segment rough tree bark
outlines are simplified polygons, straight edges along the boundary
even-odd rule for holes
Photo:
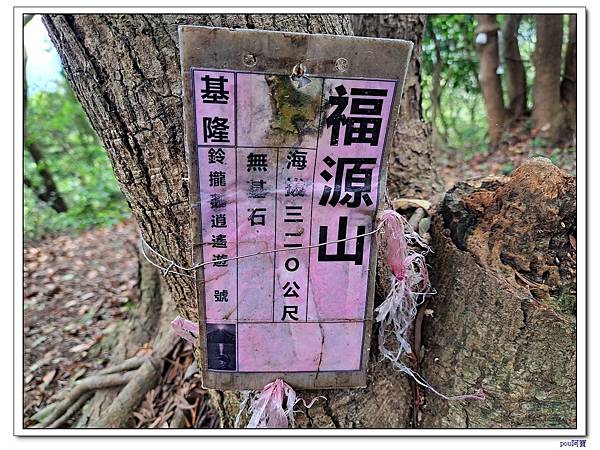
[[[569,136],[565,109],[561,101],[561,94],[560,90],[561,76],[563,25],[563,16],[559,14],[535,15],[536,27],[536,45],[534,53],[535,77],[533,92],[533,99],[534,103],[532,115],[536,128],[539,129],[540,135],[552,143],[559,143]]]
[[[569,34],[565,60],[563,78],[561,84],[561,97],[566,109],[570,128],[575,134],[576,128],[576,98],[577,92],[576,88],[577,76],[577,15],[569,15]]]
[[[426,15],[370,14],[352,15],[354,35],[409,40],[415,44],[407,72],[399,118],[395,129],[388,169],[388,193],[391,198],[402,197],[428,198],[433,194],[442,190],[442,183],[436,169],[436,161],[431,139],[431,124],[424,122],[421,104],[420,69],[422,57],[422,45],[426,19]]]
[[[495,15],[476,15],[477,24],[476,33],[477,36],[485,36],[485,40],[480,42],[476,46],[480,61],[479,80],[487,113],[488,129],[488,133],[492,148],[496,148],[500,141],[503,132],[506,115],[500,78],[497,72],[500,62],[498,44],[498,26]]]
[[[352,30],[348,17],[328,15],[234,15],[45,15],[44,22],[62,60],[66,74],[108,153],[116,178],[137,222],[144,239],[162,255],[183,265],[191,265],[189,208],[186,163],[184,153],[180,69],[177,45],[177,27],[182,24],[258,28],[278,30],[347,34]],[[192,279],[171,274],[165,280],[179,311],[191,320],[197,320],[196,297]]]
[[[512,120],[518,119],[525,114],[527,107],[527,99],[526,76],[522,59],[520,54],[517,36],[518,29],[522,18],[521,14],[510,14],[506,16],[503,32],[503,40],[505,67],[509,103],[508,108],[508,112]]]

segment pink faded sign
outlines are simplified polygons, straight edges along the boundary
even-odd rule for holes
[[[373,230],[380,186],[380,176],[387,133],[397,81],[362,79],[314,77],[299,83],[287,75],[195,68],[192,72],[200,212],[200,229],[203,261],[213,263],[203,267],[203,292],[207,366],[208,372],[259,373],[328,372],[359,371],[363,369],[363,348],[367,307],[371,252],[374,242],[373,235],[354,238]],[[231,259],[266,251],[256,256]]]
[[[198,310],[198,344],[203,386],[222,390],[259,389],[279,378],[297,389],[366,386],[375,286],[377,213],[382,204],[387,173],[386,162],[412,43],[401,40],[189,26],[179,27],[186,148],[189,169],[192,249]]]

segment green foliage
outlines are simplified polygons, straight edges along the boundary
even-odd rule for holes
[[[547,142],[541,137],[535,137],[531,142],[531,147],[535,149],[544,148],[548,146]]]
[[[486,152],[489,146],[485,107],[478,80],[479,62],[475,44],[476,21],[474,16],[469,14],[455,14],[451,15],[429,15],[423,46],[422,84],[423,92],[423,112],[426,120],[432,120],[433,105],[432,100],[433,77],[435,66],[438,62],[436,55],[436,43],[440,56],[440,107],[435,122],[438,138],[436,144],[443,150],[463,151],[464,159],[468,160],[477,153]],[[532,106],[532,91],[534,72],[532,57],[535,46],[535,22],[533,16],[524,16],[518,31],[518,41],[526,73],[528,89],[528,107]],[[500,27],[504,24],[504,15],[498,15],[497,20]],[[505,97],[508,89],[504,86]],[[508,97],[504,101],[508,105]]]
[[[504,175],[510,175],[515,168],[513,164],[509,163],[505,163],[501,168],[501,173]]]
[[[485,110],[478,83],[478,60],[474,44],[476,23],[474,16],[466,14],[456,14],[452,15],[433,15],[428,17],[428,25],[424,36],[422,78],[424,115],[427,120],[432,120],[432,100],[431,94],[435,64],[440,64],[440,109],[437,114],[435,126],[441,139],[435,143],[443,149],[457,149],[464,150],[467,159],[477,152],[484,151],[487,147]],[[440,55],[440,62],[436,56],[436,44]]]
[[[529,109],[533,108],[533,88],[535,76],[535,72],[533,60],[533,56],[536,42],[535,19],[531,14],[523,16],[518,30],[517,37],[518,45],[526,76],[527,92],[527,108]],[[507,88],[504,82],[504,92],[507,92]]]
[[[35,142],[43,153],[43,164],[52,175],[59,191],[68,205],[68,212],[58,213],[36,197],[31,189],[24,187],[24,224],[26,238],[38,238],[48,233],[115,224],[129,215],[126,203],[119,190],[106,154],[79,103],[74,96],[65,79],[52,91],[41,91],[29,96],[25,128],[26,132],[26,142]],[[24,149],[24,174],[38,187],[41,183],[38,168],[28,151]]]

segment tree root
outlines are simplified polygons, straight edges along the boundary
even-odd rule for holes
[[[180,338],[171,331],[170,322],[164,320],[157,338],[151,355],[143,360],[143,362],[134,373],[134,375],[123,388],[111,404],[98,419],[87,426],[93,428],[118,428],[124,426],[129,418],[132,412],[141,402],[147,392],[157,384],[163,364],[163,360],[172,350]]]
[[[157,384],[162,364],[162,355],[158,355],[149,358],[135,371],[135,375],[123,388],[102,416],[96,421],[89,425],[90,428],[117,428],[127,421],[130,416],[132,411],[139,405],[147,391]]]
[[[81,396],[76,402],[72,404],[66,412],[60,417],[48,426],[47,428],[60,428],[75,412],[79,411],[88,400],[94,395],[94,391],[89,391]]]
[[[144,362],[148,358],[145,356],[135,356],[128,359],[119,364],[106,368],[100,371],[98,375],[106,375],[126,371],[133,370],[139,368]]]
[[[148,357],[133,357],[116,366],[104,369],[95,375],[76,382],[73,388],[64,399],[56,403],[49,408],[45,408],[49,413],[35,428],[57,428],[63,424],[88,401],[96,390],[126,385],[132,381],[135,377],[136,372],[131,371],[141,367]]]
[[[103,412],[102,416],[87,425],[91,428],[115,428],[122,427],[128,420],[132,412],[140,403],[147,392],[155,386],[158,381],[164,357],[168,355],[178,340],[177,336],[172,333],[167,323],[161,330],[156,340],[155,346],[151,355],[133,357],[114,366],[103,369],[98,374],[76,382],[74,386],[64,399],[44,409],[42,416],[48,413],[46,417],[37,417],[41,421],[35,428],[57,428],[65,424],[74,414],[80,410],[93,395],[94,391],[110,388],[123,386],[120,392],[107,409]]]

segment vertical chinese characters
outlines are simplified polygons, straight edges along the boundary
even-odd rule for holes
[[[235,328],[237,309],[237,282],[236,275],[237,261],[233,258],[237,257],[236,213],[235,114],[235,75],[231,72],[224,72],[199,70],[194,72],[194,91],[196,119],[196,131],[199,172],[198,181],[200,194],[203,253],[203,261],[211,263],[204,267],[204,292],[207,323],[217,331],[211,334],[211,341],[209,351],[209,367],[216,370],[236,370],[235,333]],[[227,341],[219,342],[218,338],[227,336]]]
[[[237,146],[237,170],[238,174],[237,189],[238,212],[237,217],[239,244],[239,252],[243,255],[274,250],[275,246],[274,230],[275,226],[275,198],[277,149]],[[265,254],[239,260],[238,268],[239,292],[238,318],[239,322],[270,321],[272,316],[271,308],[273,292],[273,254]],[[250,112],[244,111],[243,117],[247,116]]]
[[[395,83],[383,81],[327,79],[324,85],[324,122],[318,144],[318,155],[315,176],[315,194],[313,200],[312,244],[321,244],[333,241],[337,242],[311,250],[311,270],[327,275],[314,279],[308,314],[309,319],[318,320],[329,319],[364,320],[365,314],[371,245],[371,238],[363,235],[371,231],[379,193],[379,177]],[[349,294],[342,299],[333,302],[329,294],[340,282],[347,285]]]
[[[276,290],[274,298],[274,307],[273,320],[277,322],[306,322],[309,278],[309,250],[301,248],[309,246],[310,240],[311,202],[313,191],[313,177],[316,154],[316,148],[289,148],[280,150],[279,155],[278,184],[277,223],[277,247],[285,250],[276,255],[275,273],[276,277]]]

